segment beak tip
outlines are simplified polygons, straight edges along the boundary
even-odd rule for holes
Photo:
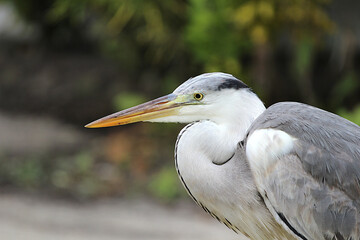
[[[84,126],[86,128],[101,128],[115,126],[119,124],[111,124],[111,121],[110,124],[103,119],[99,119],[99,120],[94,121]]]
[[[96,123],[95,122],[91,122],[91,123],[85,125],[84,127],[87,128],[96,128],[95,124],[96,126]]]
[[[140,105],[112,114],[92,122],[84,126],[86,128],[98,128],[109,127],[128,124],[136,122],[146,121],[164,116],[169,116],[167,111],[178,106],[174,101],[178,96],[174,94],[170,94]]]

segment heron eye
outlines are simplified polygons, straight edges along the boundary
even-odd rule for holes
[[[203,99],[203,94],[199,93],[194,93],[193,98],[194,96],[194,99],[199,101]]]

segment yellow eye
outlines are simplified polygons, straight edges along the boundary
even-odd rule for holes
[[[198,101],[202,100],[204,96],[202,95],[204,94],[198,93],[194,93],[193,98]]]

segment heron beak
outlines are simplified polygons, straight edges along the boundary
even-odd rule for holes
[[[90,123],[85,126],[87,128],[98,128],[129,124],[130,123],[138,122],[143,121],[148,121],[150,120],[168,116],[176,115],[178,106],[183,105],[182,97],[175,94],[170,94],[151,101],[121,111],[102,118]]]

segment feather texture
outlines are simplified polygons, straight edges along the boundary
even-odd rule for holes
[[[281,214],[298,233],[308,239],[360,239],[360,217],[360,127],[353,123],[336,115],[314,107],[298,103],[279,103],[272,106],[256,119],[249,130],[246,148],[248,160],[253,171],[256,184],[266,201],[274,216]],[[278,148],[279,141],[290,141],[291,149]],[[269,154],[265,153],[265,146],[275,153]],[[272,132],[276,132],[275,136],[270,136]]]

